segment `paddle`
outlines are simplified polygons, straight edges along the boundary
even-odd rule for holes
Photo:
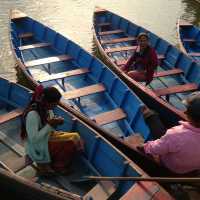
[[[73,180],[70,182],[78,182],[95,181],[153,181],[165,183],[200,183],[200,178],[186,177],[185,178],[181,177],[182,178],[176,177],[111,177],[93,176],[84,176],[80,179]]]

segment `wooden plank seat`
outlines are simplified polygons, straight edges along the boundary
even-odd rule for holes
[[[158,89],[154,90],[155,94],[158,96],[164,96],[173,94],[178,93],[193,91],[198,89],[198,88],[197,84],[193,83],[190,83],[182,85],[177,85],[166,88]]]
[[[29,32],[25,33],[22,33],[17,36],[21,39],[31,37],[33,36],[33,33]]]
[[[129,189],[129,191],[119,200],[150,200],[154,199],[154,195],[160,191],[160,187],[156,183],[152,182],[137,182],[139,183],[135,183],[135,185]],[[155,198],[155,199],[160,200],[156,198]],[[162,199],[164,200],[166,198]]]
[[[191,26],[193,25],[189,22],[184,20],[180,20],[179,23],[180,26]]]
[[[96,7],[94,12],[97,13],[103,13],[108,11],[104,9],[99,7]]]
[[[120,59],[122,60],[117,60],[116,63],[118,66],[123,65],[125,65],[128,59]],[[158,54],[157,56],[159,61],[160,60],[165,59],[165,56],[163,54]]]
[[[126,37],[124,38],[120,38],[109,40],[101,40],[101,44],[111,44],[123,42],[134,41],[136,41],[136,38],[134,37]]]
[[[196,42],[196,40],[192,38],[184,38],[183,41],[186,42]]]
[[[192,52],[187,54],[190,56],[194,56],[199,57],[200,56],[200,52]]]
[[[108,31],[98,32],[98,33],[100,36],[109,35],[115,34],[124,33],[124,31],[120,29],[115,29],[117,30]]]
[[[12,111],[5,114],[0,115],[0,124],[6,122],[15,118],[22,115],[23,111],[23,110],[20,109],[16,109]]]
[[[29,164],[30,166],[33,162],[29,157],[25,155],[25,156],[20,157],[13,161],[12,159],[9,163],[9,160],[7,164],[8,165],[10,169],[14,172],[16,172],[28,166]]]
[[[34,60],[28,61],[24,63],[26,67],[31,67],[44,64],[48,64],[61,61],[67,61],[71,59],[72,59],[72,57],[68,55],[62,55],[58,56],[55,56],[43,58]]]
[[[118,108],[117,109],[110,111],[99,114],[93,117],[93,119],[97,124],[102,125],[106,124],[119,120],[126,118],[126,114],[124,113],[122,109]]]
[[[85,74],[89,72],[89,69],[87,68],[83,68],[79,69],[71,70],[69,71],[60,73],[54,74],[47,76],[43,77],[45,76],[39,76],[35,79],[38,81],[43,82],[59,79],[63,79],[69,77],[78,75]]]
[[[109,199],[110,196],[115,192],[117,188],[112,181],[101,181],[101,182],[97,184],[86,194],[85,194],[83,198],[84,200],[89,199],[101,200],[105,200]]]
[[[108,22],[105,22],[97,24],[97,26],[101,27],[106,26],[110,26],[112,24]]]
[[[154,73],[154,77],[153,75],[154,78],[167,76],[179,74],[184,73],[182,69],[178,68],[174,69],[158,72]]]
[[[126,46],[122,47],[117,47],[115,48],[105,49],[106,54],[107,53],[111,53],[123,51],[136,50],[137,46]]]
[[[94,84],[94,85],[83,87],[84,88],[75,89],[71,91],[69,91],[63,94],[63,96],[64,98],[69,100],[70,99],[79,98],[83,96],[87,96],[88,95],[97,93],[105,91],[105,87],[101,84]]]
[[[25,50],[26,50],[30,49],[43,47],[47,47],[51,45],[50,43],[38,43],[34,44],[21,46],[20,45],[19,50],[22,50],[20,51]]]

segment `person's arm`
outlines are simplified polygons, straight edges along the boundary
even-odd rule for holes
[[[120,68],[124,71],[128,71],[130,65],[134,62],[135,58],[135,51],[131,57],[130,55],[130,57],[124,66],[123,66]]]
[[[49,134],[54,130],[53,127],[48,124],[47,124],[40,129],[39,127],[40,123],[40,118],[37,112],[35,111],[30,111],[27,116],[26,119],[26,129],[28,137],[32,142],[36,142],[41,139],[45,136]]]
[[[175,136],[174,134],[170,134],[171,130],[169,129],[166,134],[159,139],[152,141],[150,141],[144,144],[144,151],[146,154],[155,155],[159,155],[159,156],[178,151],[178,142],[177,144]]]
[[[148,85],[153,79],[154,72],[158,65],[158,60],[156,52],[153,48],[150,50],[150,57],[147,69],[147,76],[146,85]]]

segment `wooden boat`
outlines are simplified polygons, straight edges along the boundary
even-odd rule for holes
[[[113,199],[119,199],[134,185],[136,187],[140,187],[136,182],[132,181],[115,182],[111,181],[105,182],[97,182],[85,183],[77,182],[83,175],[108,176],[147,176],[137,165],[132,162],[118,150],[95,131],[79,119],[74,120],[74,116],[63,109],[58,107],[54,110],[55,114],[62,116],[65,120],[65,122],[59,130],[79,132],[79,133],[85,142],[85,151],[76,157],[73,162],[72,167],[72,172],[67,175],[60,175],[50,178],[38,177],[36,171],[36,165],[25,156],[24,145],[20,138],[21,116],[24,108],[30,100],[31,95],[31,91],[17,84],[10,82],[6,79],[0,78],[0,155],[0,181],[1,189],[9,190],[9,193],[13,192],[20,199],[43,200],[56,199],[63,200],[72,199],[76,200],[87,199],[107,199],[113,197]],[[161,187],[154,182],[152,188],[156,188],[165,193]],[[157,192],[155,189],[152,195]],[[151,190],[151,186],[147,189]]]
[[[200,30],[197,26],[195,26],[188,22],[184,20],[179,19],[177,23],[177,31],[180,48],[184,53],[191,57],[194,61],[199,62],[200,60],[200,48],[199,44],[198,44],[200,40],[199,36]]]
[[[144,140],[148,140],[152,137],[148,127],[144,121],[140,108],[144,105],[126,85],[110,70],[101,62],[93,56],[88,53],[76,44],[58,33],[34,20],[17,10],[11,11],[11,43],[14,54],[20,69],[34,86],[41,84],[44,86],[53,86],[59,89],[63,96],[62,101],[62,105],[67,110],[71,112],[78,117],[80,117],[94,128],[100,133],[109,139],[125,152],[129,151],[129,155],[133,156],[133,149],[128,146],[121,138],[132,135],[139,132],[144,138]]]
[[[168,42],[142,27],[135,24],[111,12],[104,9],[97,8],[94,13],[93,23],[94,25],[94,39],[101,55],[105,61],[116,74],[141,98],[145,104],[159,112],[162,119],[166,124],[172,125],[181,119],[186,120],[186,117],[184,113],[185,107],[182,102],[190,93],[199,89],[200,79],[198,78],[200,73],[200,66],[192,61],[190,58],[181,52],[175,47],[168,43]],[[150,39],[151,46],[155,48],[159,59],[159,66],[157,71],[154,75],[153,81],[146,88],[145,84],[136,82],[120,70],[119,66],[125,64],[136,48],[137,42],[137,35],[142,32],[147,32]]]

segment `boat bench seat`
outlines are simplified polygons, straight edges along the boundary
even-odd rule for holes
[[[112,24],[108,22],[103,22],[96,25],[100,27],[106,26],[110,26]]]
[[[101,182],[95,185],[88,193],[84,195],[83,199],[88,199],[92,198],[90,199],[101,200],[105,200],[109,199],[109,198],[116,190],[117,189],[115,185],[110,181],[101,181]]]
[[[123,38],[120,38],[108,40],[101,40],[101,44],[111,44],[123,42],[134,41],[136,41],[136,37],[127,37]]]
[[[30,165],[34,162],[26,155],[25,156],[18,158],[17,159],[13,161],[12,159],[12,161],[8,163],[9,168],[14,172],[21,171],[19,170],[23,169],[29,165]]]
[[[192,52],[187,54],[190,56],[195,56],[199,57],[200,56],[200,52]]]
[[[124,31],[120,29],[115,29],[117,30],[108,31],[98,32],[98,33],[100,36],[109,35],[115,34],[124,33]]]
[[[123,51],[136,50],[137,46],[126,46],[122,47],[117,47],[115,48],[105,49],[106,54],[107,53],[111,53]]]
[[[89,69],[87,68],[83,68],[79,69],[71,70],[69,71],[60,73],[54,74],[47,76],[39,76],[35,79],[38,81],[43,82],[59,79],[63,79],[69,77],[78,75],[85,74],[89,72]]]
[[[22,115],[23,111],[22,109],[16,109],[12,111],[5,114],[0,115],[0,124],[1,124],[8,121],[13,119],[17,117]]]
[[[55,56],[49,57],[38,59],[33,60],[29,61],[28,61],[24,63],[26,67],[31,67],[44,64],[48,64],[61,61],[67,61],[72,59],[72,57],[68,55],[67,55],[63,54],[65,55]]]
[[[125,65],[126,64],[128,59],[120,59],[122,60],[117,60],[116,63],[118,66]],[[165,59],[165,56],[162,54],[158,54],[157,56],[159,60],[161,60]]]
[[[25,33],[22,33],[17,36],[21,39],[26,38],[33,37],[33,33],[29,32]]]
[[[183,41],[186,42],[196,42],[196,40],[192,38],[184,38]]]
[[[19,50],[23,51],[21,50],[26,50],[35,48],[46,47],[51,46],[51,44],[49,43],[35,43],[37,44],[24,45],[19,47]]]
[[[179,74],[184,73],[182,69],[178,68],[174,69],[158,72],[154,73],[154,77],[153,75],[154,78],[167,76]]]
[[[102,8],[98,8],[100,7],[96,8],[95,9],[94,13],[98,13],[96,14],[101,13],[107,12],[107,10]]]
[[[156,199],[158,198],[154,198],[156,194],[160,191],[160,187],[156,183],[152,182],[137,182],[139,183],[135,183],[133,187],[131,187],[127,193],[119,200],[147,200]],[[163,198],[159,198],[157,199],[161,199]],[[165,199],[164,197],[163,199]]]
[[[63,94],[63,97],[68,100],[71,99],[79,98],[83,96],[87,96],[88,95],[97,93],[102,92],[106,90],[104,86],[101,84],[93,84],[95,85],[88,86],[81,88],[72,90],[67,92]]]
[[[189,84],[180,85],[172,86],[167,88],[159,89],[154,90],[155,94],[158,96],[164,96],[173,94],[178,93],[193,91],[198,89],[198,85],[194,83],[187,83]]]
[[[99,114],[93,117],[93,119],[97,124],[102,125],[106,124],[119,120],[126,118],[126,114],[124,113],[122,109],[118,108],[117,109],[110,111]]]

